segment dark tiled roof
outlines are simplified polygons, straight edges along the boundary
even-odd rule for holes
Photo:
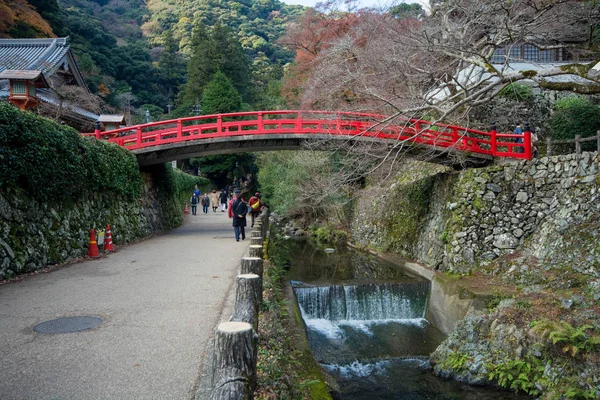
[[[49,39],[0,39],[0,72],[6,69],[13,70],[41,70],[46,76],[50,75],[59,67],[65,56],[69,51],[69,46],[66,38],[51,38]]]

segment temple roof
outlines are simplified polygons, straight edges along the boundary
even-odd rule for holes
[[[73,74],[79,86],[83,87],[87,89],[75,62],[66,38],[47,38],[37,39],[0,39],[0,72],[6,70],[40,70],[47,79],[61,69],[68,71]]]

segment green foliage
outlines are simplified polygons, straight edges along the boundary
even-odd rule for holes
[[[416,3],[401,3],[394,6],[389,9],[389,13],[397,19],[412,18],[421,19],[426,15],[424,9],[420,4]]]
[[[196,99],[203,99],[202,106],[204,114],[213,113],[206,111],[207,106],[203,98],[205,90],[212,81],[213,87],[210,96],[215,97],[215,78],[218,82],[218,85],[223,86],[223,79],[220,74],[230,79],[229,85],[233,85],[237,93],[235,97],[242,97],[244,101],[250,101],[251,84],[250,61],[246,56],[237,38],[224,26],[217,24],[213,29],[209,29],[201,23],[197,23],[194,29],[190,46],[191,54],[187,67],[187,80],[183,92],[182,103],[187,105],[195,103]],[[236,99],[237,104],[227,107],[234,109],[231,111],[239,111],[241,107],[241,101]],[[228,98],[234,98],[231,94],[227,93]]]
[[[204,177],[205,176],[219,187],[224,187],[227,183],[240,178],[255,169],[255,156],[251,153],[242,153],[238,154],[213,155],[190,159],[190,164],[198,169]]]
[[[555,112],[549,122],[552,132],[552,138],[559,140],[575,139],[575,135],[581,135],[582,138],[595,136],[597,131],[600,130],[600,107],[592,104],[585,99],[578,96],[571,96],[558,100],[555,105]],[[582,149],[587,150],[593,150],[595,147],[595,143],[582,143]]]
[[[469,358],[467,354],[461,353],[451,353],[441,364],[442,369],[451,369],[457,371],[462,370]]]
[[[561,352],[572,357],[576,357],[580,352],[589,352],[594,351],[600,348],[600,335],[587,334],[587,330],[593,330],[593,326],[589,325],[585,325],[578,327],[574,327],[566,321],[538,321],[532,329],[543,338],[551,341],[553,345],[557,345]]]
[[[499,96],[503,96],[516,101],[520,101],[531,100],[533,97],[533,95],[531,87],[527,85],[518,83],[511,83],[506,86],[499,92]]]
[[[132,199],[141,195],[142,184],[135,155],[126,150],[112,144],[82,137],[74,130],[28,112],[22,112],[8,103],[0,103],[0,177],[0,187],[11,186],[21,188],[34,197],[49,201],[60,202],[66,199],[76,200],[92,192],[109,192]]]
[[[164,220],[170,224],[166,229],[171,229],[180,226],[183,222],[183,205],[188,202],[196,184],[202,192],[206,192],[210,187],[210,182],[205,178],[187,174],[172,168],[171,163],[149,166],[146,171],[151,173],[158,191],[158,196],[162,211],[165,217]]]
[[[538,358],[531,358],[526,360],[516,359],[504,360],[503,362],[491,364],[485,364],[488,371],[488,379],[497,381],[499,386],[519,391],[523,391],[531,395],[539,395],[540,391],[536,383],[540,384],[546,387],[550,386],[548,379],[544,374],[545,366]]]
[[[203,113],[206,115],[211,114],[236,112],[241,110],[242,102],[241,97],[233,85],[230,79],[218,70],[214,75],[212,79],[207,85],[203,93],[202,101]]]
[[[513,297],[511,294],[496,292],[493,295],[485,299],[485,305],[487,309],[491,310],[495,308],[499,305],[502,300],[508,299]]]
[[[314,233],[318,243],[323,244],[328,244],[345,243],[347,239],[347,233],[341,230],[335,229],[328,225],[317,227]]]

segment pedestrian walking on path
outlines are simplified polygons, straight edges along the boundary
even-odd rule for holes
[[[256,216],[260,213],[263,206],[263,205],[261,201],[261,197],[260,192],[256,192],[255,195],[250,198],[248,202],[249,210],[251,217],[251,227],[255,226],[254,225]]]
[[[241,193],[239,189],[236,189],[235,194],[237,200],[233,201],[231,206],[233,217],[233,224],[236,241],[239,242],[240,238],[245,241],[245,228],[247,224],[246,219],[246,215],[248,211],[248,205],[241,196]]]
[[[205,193],[201,200],[201,203],[203,207],[203,212],[204,214],[208,214],[208,210],[210,205],[210,199],[208,195],[208,193]]]
[[[226,189],[223,189],[220,194],[219,197],[221,205],[221,212],[225,212],[226,208],[227,210],[227,205],[228,195]]]
[[[190,199],[190,203],[192,211],[192,215],[196,215],[197,209],[197,207],[199,200],[195,192],[194,192],[191,197]]]
[[[219,202],[219,194],[215,191],[217,190],[213,190],[211,194],[211,205],[213,212],[216,212]]]

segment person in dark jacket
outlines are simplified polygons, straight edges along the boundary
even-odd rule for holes
[[[236,241],[240,241],[240,235],[242,240],[245,240],[245,228],[247,224],[246,221],[246,215],[248,211],[248,205],[241,196],[240,190],[239,189],[234,192],[236,200],[232,202],[231,207],[232,212],[233,216],[233,224]]]
[[[228,195],[226,189],[223,189],[220,194],[219,196],[221,207],[221,212],[225,212],[225,211],[227,208]]]
[[[203,211],[205,215],[206,213],[207,215],[210,204],[210,199],[208,195],[208,193],[205,193],[203,197],[201,199],[201,203],[203,207]]]
[[[191,199],[190,197],[190,202],[192,211],[192,215],[196,215],[198,200],[199,202],[198,196],[197,198],[196,193],[193,193]]]

